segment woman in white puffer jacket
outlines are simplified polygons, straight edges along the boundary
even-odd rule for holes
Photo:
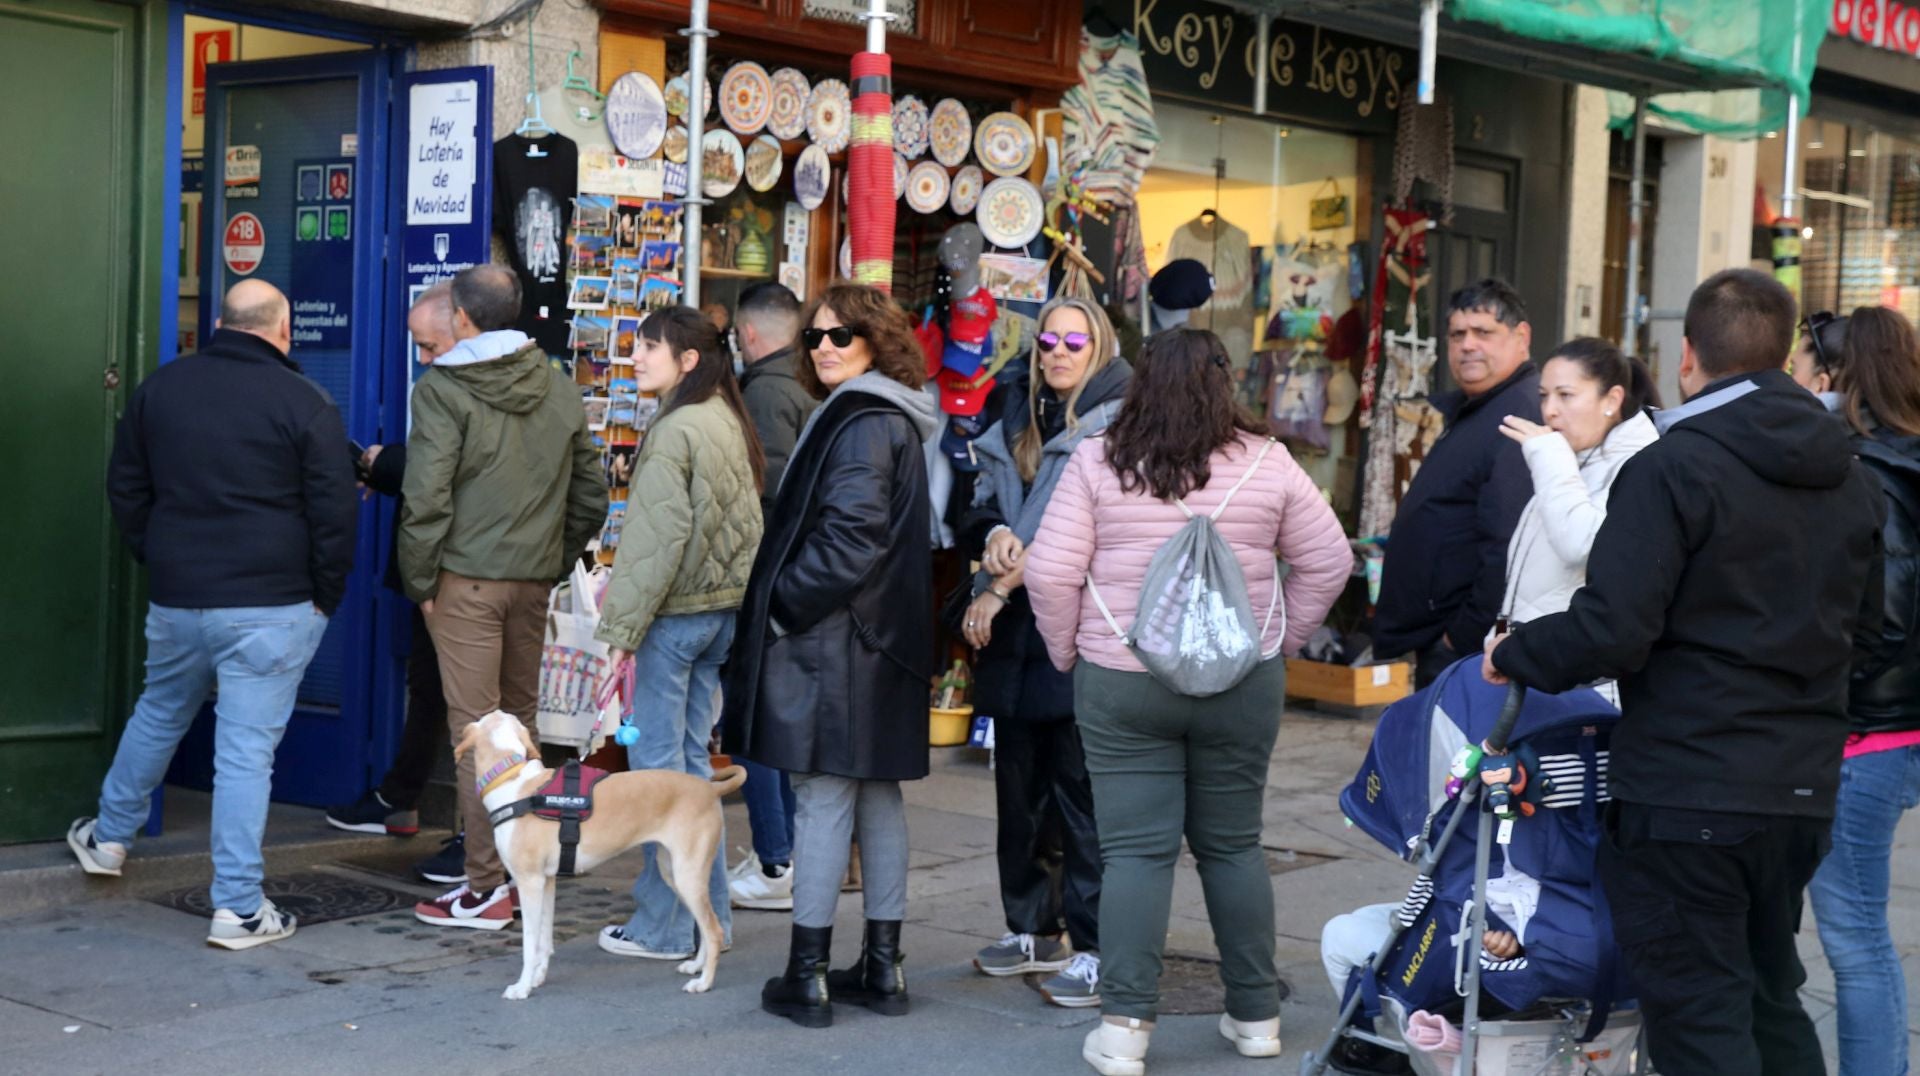
[[[1541,370],[1541,425],[1516,416],[1506,416],[1501,433],[1522,445],[1535,493],[1524,509],[1509,545],[1502,615],[1509,627],[1567,609],[1575,592],[1585,583],[1588,553],[1604,519],[1610,487],[1625,461],[1658,438],[1647,408],[1659,406],[1649,368],[1602,339],[1577,337],[1554,350]],[[1602,692],[1617,700],[1609,683]]]

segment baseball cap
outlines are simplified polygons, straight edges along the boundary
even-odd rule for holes
[[[950,303],[948,321],[948,335],[951,339],[972,343],[980,343],[987,340],[997,316],[997,304],[987,288],[981,285],[972,295],[956,299]]]
[[[995,383],[992,375],[983,373],[973,377],[966,376],[947,366],[939,372],[936,379],[941,389],[941,409],[951,415],[966,416],[977,416],[984,408]]]
[[[975,472],[982,469],[972,449],[972,444],[984,431],[988,424],[984,415],[949,415],[941,435],[940,448],[956,471]]]
[[[989,339],[971,342],[955,339],[947,341],[942,352],[942,367],[968,379],[976,377],[987,360],[993,353],[992,343]]]

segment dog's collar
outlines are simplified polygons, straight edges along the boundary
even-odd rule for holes
[[[476,794],[482,798],[497,785],[505,781],[526,764],[528,760],[526,755],[516,752],[502,759],[476,779]]]

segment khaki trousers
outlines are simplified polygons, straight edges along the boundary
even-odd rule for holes
[[[497,708],[517,717],[538,737],[536,725],[540,664],[551,584],[546,582],[479,580],[442,570],[432,612],[425,617],[439,655],[450,739],[457,743],[466,727]],[[492,829],[475,787],[475,761],[470,753],[456,764],[456,787],[460,817],[465,829],[466,869],[471,890],[484,894],[509,880],[494,844]]]

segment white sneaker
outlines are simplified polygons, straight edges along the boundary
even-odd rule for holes
[[[123,843],[98,841],[94,834],[97,819],[83,816],[72,823],[67,834],[67,842],[83,869],[88,874],[119,877],[128,851],[127,846]]]
[[[730,899],[733,906],[740,909],[790,911],[793,906],[791,865],[774,866],[770,876],[755,857],[755,869],[748,873],[744,872],[729,882]]]
[[[617,955],[658,960],[685,960],[695,955],[690,951],[657,951],[646,947],[631,938],[622,926],[610,925],[601,930],[598,940],[599,947],[605,951]]]
[[[233,910],[222,908],[214,912],[207,940],[208,944],[230,950],[242,950],[293,936],[297,923],[295,917],[283,912],[269,900],[263,898],[260,907],[251,917],[243,920]]]
[[[730,881],[744,876],[750,872],[757,872],[762,868],[756,852],[749,850],[743,859],[732,867],[727,869],[726,876]]]
[[[1144,1058],[1147,1052],[1151,1030],[1143,1026],[1145,1022],[1129,1018],[1125,1025],[1111,1023],[1104,1017],[1084,1039],[1082,1053],[1083,1059],[1104,1076],[1145,1076]]]
[[[1280,1035],[1280,1019],[1276,1017],[1261,1021],[1247,1022],[1238,1021],[1223,1013],[1220,1019],[1219,1028],[1221,1035],[1233,1043],[1236,1049],[1243,1057],[1278,1057],[1282,1052],[1282,1041]]]

